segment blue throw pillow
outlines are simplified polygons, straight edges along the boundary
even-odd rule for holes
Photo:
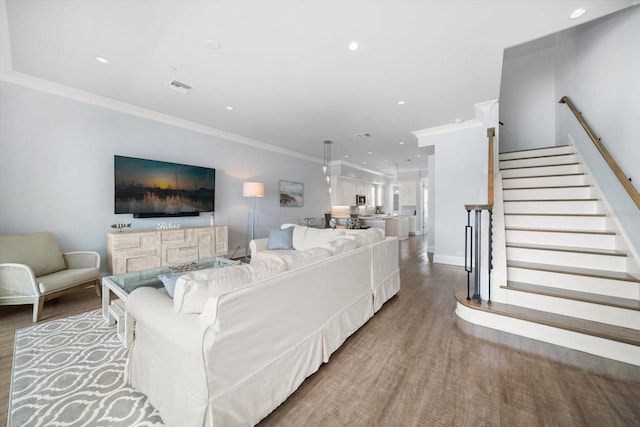
[[[157,277],[161,280],[169,295],[173,298],[176,284],[178,278],[186,272],[180,272],[178,273],[162,274]]]
[[[293,233],[294,227],[289,227],[282,229],[273,229],[269,231],[269,234],[267,248],[269,250],[282,250],[293,249],[292,240]]]

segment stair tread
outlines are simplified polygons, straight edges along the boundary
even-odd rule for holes
[[[556,164],[540,165],[520,166],[518,167],[500,168],[500,170],[506,170],[523,169],[536,168],[549,167],[568,166],[572,166],[580,164],[579,162],[573,162],[569,163],[560,163]]]
[[[507,260],[507,267],[511,267],[552,272],[599,278],[625,281],[630,282],[640,283],[640,278],[637,278],[627,273],[623,272],[591,269],[579,267],[574,267],[559,265],[544,264],[518,261],[513,261]]]
[[[616,233],[612,231],[603,230],[592,230],[570,229],[551,229],[547,228],[525,227],[505,227],[505,231],[521,231],[544,232],[567,233],[587,234],[608,235],[615,235]]]
[[[587,188],[592,187],[592,185],[586,184],[582,184],[578,185],[572,185],[550,186],[541,186],[525,187],[507,188],[503,188],[503,191],[526,190],[537,189],[552,189],[575,188]]]
[[[568,299],[585,302],[616,307],[633,310],[640,311],[640,301],[631,299],[591,293],[559,288],[520,282],[508,281],[506,286],[500,286],[504,289],[513,290],[532,293]]]
[[[562,246],[537,244],[521,243],[511,243],[507,242],[506,245],[508,247],[529,249],[544,250],[563,252],[570,252],[588,254],[604,255],[613,256],[627,257],[626,253],[620,251],[608,249]]]
[[[498,154],[510,154],[520,152],[527,152],[532,151],[549,149],[564,148],[570,146],[570,144],[566,144],[562,145],[557,145],[544,147],[532,148],[521,150],[517,150],[501,152]]]
[[[531,213],[523,212],[525,213],[520,212],[506,213],[505,211],[504,215],[530,216],[551,216],[555,217],[559,216],[564,217],[606,217],[607,215],[602,213],[594,214],[570,213],[537,213],[533,212]]]
[[[579,202],[583,201],[590,202],[597,201],[600,199],[594,198],[579,198],[577,199],[504,199],[503,202]]]
[[[465,292],[455,292],[455,299],[460,303],[468,307],[499,315],[505,316],[580,333],[634,345],[640,345],[640,330],[622,327],[543,311],[512,305],[495,302],[489,304],[486,302],[479,303],[473,300],[467,301]]]
[[[575,155],[575,153],[559,153],[555,154],[542,155],[534,156],[520,157],[508,159],[500,159],[501,162],[505,162],[517,160],[526,160],[533,159],[548,158],[552,157],[569,156]]]
[[[537,178],[558,177],[572,176],[585,175],[585,173],[567,173],[565,174],[561,174],[539,175],[522,176],[508,177],[502,177],[502,180],[519,179]]]

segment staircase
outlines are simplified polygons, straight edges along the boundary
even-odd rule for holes
[[[492,304],[468,302],[461,294],[456,296],[460,305],[479,310],[495,318],[483,320],[485,325],[531,337],[634,364],[640,365],[640,279],[628,273],[639,271],[612,219],[608,217],[596,189],[590,182],[572,147],[570,145],[500,154],[506,250],[506,283],[496,283],[500,288]]]

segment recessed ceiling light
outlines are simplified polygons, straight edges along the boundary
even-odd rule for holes
[[[371,155],[372,153],[372,151],[370,151],[367,153]]]
[[[580,17],[585,13],[586,13],[586,9],[582,8],[578,8],[571,13],[570,18],[571,19],[576,19]]]
[[[358,43],[355,41],[351,41],[348,46],[351,51],[356,51],[359,47]]]
[[[368,163],[365,161],[363,161],[362,164],[365,165]]]
[[[349,156],[348,155],[344,155],[344,158],[349,158]]]
[[[402,141],[398,144],[403,145],[404,145],[404,142]]]
[[[97,56],[95,59],[99,62],[105,64],[107,64],[109,62],[108,59],[105,58],[101,56]]]
[[[399,102],[398,100],[398,105],[404,105],[405,103],[405,101],[404,100],[400,100]]]
[[[227,106],[226,109],[229,110],[233,110],[233,107],[231,106]]]

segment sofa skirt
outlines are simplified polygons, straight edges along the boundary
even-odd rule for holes
[[[256,424],[284,402],[288,397],[298,389],[305,379],[317,371],[323,362],[328,362],[331,354],[341,346],[347,338],[355,332],[373,316],[370,295],[364,295],[346,309],[331,319],[318,331],[232,388],[220,395],[211,397],[208,407],[204,425],[211,427],[220,426],[244,426]]]

